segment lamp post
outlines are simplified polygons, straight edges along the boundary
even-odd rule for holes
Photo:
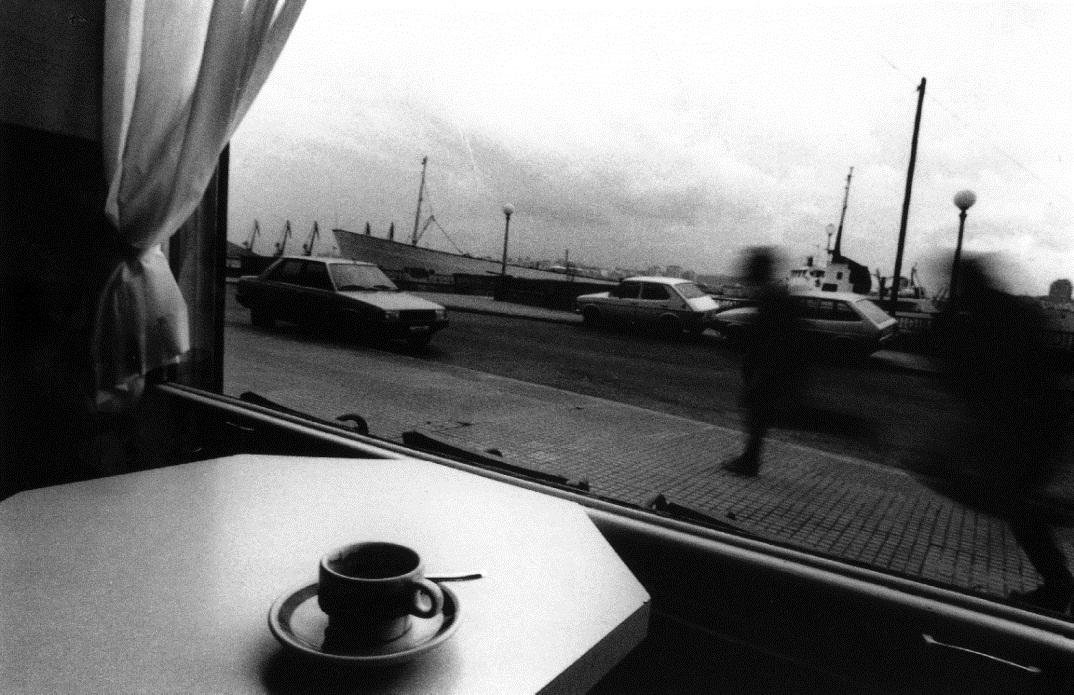
[[[501,275],[503,278],[506,274],[506,265],[508,248],[509,226],[511,217],[514,211],[514,206],[510,204],[505,204],[503,207],[503,212],[505,216],[505,224],[504,241],[501,271]]]
[[[959,192],[954,196],[953,201],[960,211],[959,216],[959,227],[956,247],[953,259],[950,283],[950,300],[955,300],[957,293],[958,279],[961,251],[964,229],[964,225],[968,209],[973,206],[976,201],[976,196],[974,192],[970,190],[964,190]]]

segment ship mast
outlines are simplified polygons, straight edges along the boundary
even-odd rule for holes
[[[847,208],[850,184],[853,172],[853,167],[850,168],[847,179],[844,198],[835,244],[831,252],[832,256],[830,261],[834,262],[838,262],[842,260],[841,251],[841,240],[845,215]]]
[[[425,180],[427,161],[427,155],[422,158],[422,172],[418,195],[417,208],[415,214],[414,224],[412,233],[411,244],[416,246],[420,236],[419,231],[419,227]]]

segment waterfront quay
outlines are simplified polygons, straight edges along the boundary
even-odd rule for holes
[[[1040,580],[1002,521],[942,497],[899,466],[814,446],[808,437],[773,436],[765,446],[765,465],[758,478],[740,478],[720,470],[719,463],[740,451],[744,435],[732,420],[719,424],[457,365],[446,348],[437,362],[426,357],[306,338],[293,333],[268,333],[251,328],[245,314],[229,311],[226,335],[225,393],[236,395],[249,389],[287,406],[329,419],[343,412],[360,412],[375,436],[401,443],[404,432],[419,431],[444,442],[477,452],[496,450],[505,462],[585,484],[593,494],[638,506],[649,506],[656,497],[702,513],[730,529],[778,544],[994,598],[1036,587]],[[511,322],[543,322],[581,331],[573,314],[462,295],[425,294],[450,308],[454,330],[464,334],[468,315],[494,317],[501,331],[510,331]],[[890,352],[874,355],[863,370],[927,374],[936,366],[920,356]],[[1068,557],[1074,557],[1074,534],[1063,528],[1060,539]],[[1069,501],[1074,485],[1062,479],[1054,496]],[[727,374],[728,386],[739,376]]]

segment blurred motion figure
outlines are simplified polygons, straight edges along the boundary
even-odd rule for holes
[[[738,475],[753,476],[759,473],[762,442],[780,410],[789,408],[798,401],[803,388],[805,361],[795,304],[791,301],[786,285],[776,280],[774,274],[777,263],[777,255],[772,247],[754,247],[746,252],[744,267],[745,281],[758,305],[755,322],[745,334],[745,353],[743,363],[743,404],[746,409],[747,441],[742,454],[724,462],[722,468]]]
[[[1011,592],[1010,600],[1060,612],[1069,612],[1074,592],[1074,580],[1051,524],[1057,519],[1043,505],[1041,495],[1061,462],[1065,418],[1060,394],[1052,380],[1048,351],[1042,341],[1046,320],[1038,306],[1001,291],[982,260],[969,258],[959,263],[959,286],[952,289],[951,302],[939,319],[938,334],[946,365],[944,374],[948,387],[964,407],[963,417],[931,461],[928,484],[948,496],[1005,520],[1022,549],[1043,579],[1043,585],[1030,592]]]

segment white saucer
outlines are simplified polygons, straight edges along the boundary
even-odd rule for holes
[[[458,626],[459,604],[457,596],[445,586],[440,587],[444,595],[444,607],[442,613],[431,618],[411,617],[411,627],[406,633],[391,641],[372,645],[349,647],[346,653],[325,651],[325,628],[328,624],[328,616],[322,612],[317,602],[317,583],[302,585],[285,593],[273,603],[268,615],[269,629],[285,648],[308,657],[338,665],[388,666],[408,661],[441,645],[453,634]]]

